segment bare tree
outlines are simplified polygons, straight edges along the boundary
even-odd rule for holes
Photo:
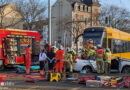
[[[34,21],[35,22],[40,20],[38,19],[43,20],[45,16],[45,14],[44,13],[46,9],[45,2],[46,1],[41,0],[43,1],[39,0],[18,0],[20,1],[14,0],[15,2],[15,3],[19,9],[19,12],[20,10],[23,14],[25,27],[28,29],[33,29],[33,28],[35,25]]]
[[[7,28],[19,26],[18,25],[22,20],[22,16],[21,13],[19,13],[16,6],[11,3],[12,0],[0,0],[0,28]],[[17,27],[19,28],[21,27]]]
[[[102,5],[100,13],[101,25],[107,25],[112,27],[115,28],[122,30],[126,30],[130,29],[130,12],[123,8],[120,8],[116,6],[112,6],[107,5],[103,6]]]
[[[67,31],[71,33],[72,37],[72,41],[75,42],[76,38],[81,34],[82,34],[84,30],[83,25],[84,27],[84,22],[86,21],[82,21],[77,19],[76,21],[71,21],[67,23],[66,24],[65,26]],[[76,52],[78,52],[78,42],[76,42]]]

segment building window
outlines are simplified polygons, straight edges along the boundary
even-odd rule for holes
[[[74,8],[74,10],[77,11],[78,9],[77,5],[75,3]]]
[[[82,25],[80,25],[80,28],[82,28]]]
[[[86,16],[85,19],[85,24],[88,24],[88,20]]]
[[[75,19],[77,19],[78,18],[78,14],[75,14]]]
[[[98,12],[98,10],[96,8],[95,11],[96,15]]]
[[[88,23],[92,22],[91,21],[91,17],[88,17]]]
[[[61,36],[58,36],[58,39],[61,39]]]
[[[81,14],[80,19],[83,20],[83,15],[82,16]]]
[[[89,7],[85,6],[85,10],[83,11],[88,12],[88,8]]]
[[[85,9],[85,5],[83,5],[83,11],[87,11]]]
[[[83,5],[80,5],[80,11],[83,11]]]
[[[82,46],[82,42],[80,42],[80,46]]]
[[[91,7],[88,7],[88,12],[91,12]]]
[[[74,17],[73,21],[76,21]]]
[[[78,6],[78,11],[80,11],[80,6]]]

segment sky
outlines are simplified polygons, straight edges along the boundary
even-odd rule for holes
[[[98,0],[101,5],[105,5],[103,4],[108,5],[106,4],[111,5],[119,6],[119,7],[128,9],[130,12],[130,5],[129,7],[130,3],[130,0]],[[51,0],[51,5],[53,5],[56,1],[57,0]],[[48,0],[43,0],[47,3],[48,3]],[[48,12],[47,14],[48,10],[47,9],[46,14],[48,17]]]
[[[130,3],[130,0],[99,0],[99,1],[101,5],[106,4],[118,6],[122,8],[125,8],[129,10],[130,12],[130,5],[129,7]]]
[[[129,9],[130,11],[130,5],[129,7],[130,3],[130,0],[100,0],[98,1],[102,4],[106,3],[105,4],[115,5],[120,7]],[[53,5],[56,1],[57,0],[51,0],[52,4]],[[44,0],[47,1],[49,0]]]

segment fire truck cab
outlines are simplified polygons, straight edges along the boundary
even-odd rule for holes
[[[29,45],[31,46],[32,62],[36,62],[38,60],[38,56],[40,51],[40,43],[39,32],[35,31],[23,30],[5,29],[0,29],[0,69],[2,69],[6,66],[9,66],[21,64],[25,64],[25,60],[24,58],[25,54],[25,50],[28,44]]]

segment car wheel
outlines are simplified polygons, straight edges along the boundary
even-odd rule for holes
[[[86,66],[81,70],[85,70],[87,74],[88,73],[92,73],[92,70],[90,66]]]
[[[126,66],[128,67],[124,67],[122,73],[130,73],[130,67]]]

